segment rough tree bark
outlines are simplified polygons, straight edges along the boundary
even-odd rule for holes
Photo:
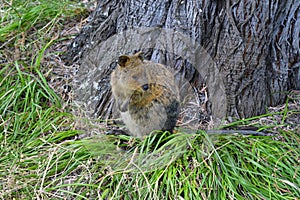
[[[229,116],[236,118],[248,117],[264,113],[267,107],[277,105],[285,100],[287,90],[300,88],[300,1],[296,0],[268,0],[264,1],[246,0],[202,0],[198,1],[180,0],[168,0],[164,1],[148,0],[98,0],[98,5],[94,13],[90,16],[89,23],[71,45],[66,56],[67,63],[79,65],[79,71],[75,81],[77,85],[77,96],[92,116],[106,118],[111,117],[114,112],[109,83],[110,74],[115,66],[115,61],[120,54],[131,53],[140,50],[146,51],[147,58],[167,65],[176,72],[184,94],[188,93],[194,93],[194,98],[201,98],[200,91],[203,83],[207,84],[210,114],[217,118]],[[183,79],[192,87],[185,87]]]

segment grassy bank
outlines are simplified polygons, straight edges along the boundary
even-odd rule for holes
[[[288,129],[287,119],[293,115],[299,115],[299,110],[292,110],[286,105],[282,110],[262,116],[237,122],[228,126],[252,124],[262,129],[270,129],[275,127],[279,135],[261,137],[234,135],[214,136],[203,133],[195,134],[179,133],[175,135],[155,134],[143,141],[124,136],[101,135],[91,138],[77,139],[87,131],[76,127],[78,120],[66,107],[65,103],[49,83],[51,79],[51,58],[61,56],[62,51],[50,51],[54,46],[64,41],[69,41],[74,35],[62,35],[67,25],[83,19],[89,11],[76,1],[4,1],[0,6],[1,11],[0,46],[0,182],[0,199],[169,199],[296,199],[300,197],[300,137],[296,129]],[[267,125],[258,123],[260,119],[266,119],[270,121]]]

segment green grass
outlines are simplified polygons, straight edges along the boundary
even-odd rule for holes
[[[299,114],[299,111],[285,109],[281,112],[268,114],[232,123],[228,126],[252,124],[259,118],[281,115],[283,121],[274,123],[280,133],[280,137],[261,137],[234,135],[212,136],[204,133],[194,134],[178,133],[174,135],[165,134],[153,134],[142,141],[125,136],[100,135],[92,138],[75,139],[85,131],[75,127],[77,119],[66,109],[62,100],[50,87],[43,73],[49,71],[42,65],[45,51],[58,41],[52,34],[57,34],[63,27],[62,21],[75,17],[80,9],[84,9],[74,1],[28,1],[14,1],[11,7],[6,1],[1,5],[2,17],[0,32],[0,45],[5,44],[0,50],[0,55],[5,61],[0,64],[0,199],[299,199],[300,195],[300,135],[295,131],[285,131],[281,129],[285,124],[288,115]],[[19,58],[13,58],[11,52],[23,37],[26,36]],[[257,123],[256,126],[262,130],[270,128]]]
[[[33,1],[21,1],[23,0],[9,1],[3,0],[2,5],[1,21],[2,25],[0,29],[0,41],[3,42],[9,38],[14,37],[22,33],[24,33],[33,28],[34,31],[43,35],[44,34],[51,30],[51,25],[56,24],[63,15],[64,18],[73,16],[75,12],[82,12],[83,9],[74,1],[65,0],[61,1],[49,1],[45,0]]]

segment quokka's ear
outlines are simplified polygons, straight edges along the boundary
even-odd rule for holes
[[[144,59],[144,52],[139,52],[135,54],[142,62]]]
[[[118,61],[118,65],[123,68],[124,67],[126,66],[126,62],[127,62],[131,59],[129,57],[125,55],[121,55],[120,57],[119,55]]]

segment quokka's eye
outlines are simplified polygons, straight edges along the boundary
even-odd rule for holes
[[[147,84],[146,84],[142,86],[142,88],[145,92],[146,91],[149,89],[149,85]]]

